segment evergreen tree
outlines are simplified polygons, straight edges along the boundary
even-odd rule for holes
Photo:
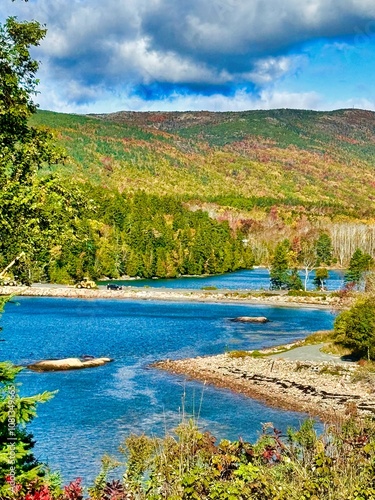
[[[329,277],[328,269],[324,268],[317,268],[315,272],[315,276],[313,281],[316,289],[321,290],[325,289],[326,281]]]
[[[275,252],[272,260],[270,274],[270,289],[277,289],[288,288],[290,274],[289,271],[289,258],[290,244],[288,240],[285,240],[276,246]]]
[[[26,426],[36,415],[36,408],[39,403],[44,403],[52,397],[53,393],[46,392],[30,397],[21,397],[19,393],[19,385],[16,381],[16,376],[23,369],[6,362],[0,362],[0,498],[20,498],[29,484],[34,482],[35,486],[42,483],[47,471],[35,458],[32,450],[34,443],[31,434],[27,432]],[[9,298],[1,297],[0,302],[0,316],[3,311],[3,307]]]
[[[332,241],[328,234],[324,233],[319,236],[319,237],[316,243],[316,253],[318,261],[318,265],[324,264],[330,266],[332,261],[333,251]]]
[[[364,278],[367,271],[369,271],[374,262],[373,258],[369,254],[365,253],[359,248],[357,248],[351,257],[348,269],[345,274],[344,279],[345,283],[353,283],[358,286],[360,285]]]
[[[303,289],[303,285],[296,268],[290,269],[290,260],[291,248],[289,240],[286,239],[279,243],[276,247],[274,256],[272,260],[270,274],[270,289],[279,289],[298,290]]]
[[[301,290],[304,288],[300,277],[296,268],[295,268],[291,271],[286,287],[290,290]]]

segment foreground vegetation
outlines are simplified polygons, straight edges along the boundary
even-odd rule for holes
[[[260,436],[256,443],[222,440],[219,444],[209,432],[203,432],[193,421],[185,421],[172,433],[160,438],[144,436],[129,436],[120,448],[124,458],[123,464],[108,457],[104,457],[102,469],[91,488],[84,489],[80,478],[62,488],[58,473],[51,473],[46,466],[37,462],[32,454],[32,436],[26,432],[25,425],[35,413],[36,403],[45,401],[50,395],[21,398],[15,385],[15,377],[18,370],[3,362],[0,366],[1,399],[0,404],[1,431],[0,464],[0,495],[3,500],[74,500],[89,499],[93,500],[200,499],[236,500],[241,499],[296,499],[369,500],[375,498],[375,422],[360,420],[356,417],[354,408],[348,408],[348,416],[325,429],[321,436],[315,431],[313,421],[307,420],[296,430],[290,429],[284,436],[270,423],[264,425]],[[125,467],[125,474],[118,479],[108,479],[115,477],[118,466]],[[10,409],[15,412],[10,418]]]

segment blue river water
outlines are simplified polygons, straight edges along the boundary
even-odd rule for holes
[[[266,268],[256,268],[252,270],[243,270],[231,273],[220,275],[197,277],[182,277],[174,279],[150,279],[116,280],[110,281],[124,286],[149,287],[161,287],[177,289],[200,289],[209,286],[215,287],[219,289],[238,290],[268,290],[270,285],[269,273]],[[344,283],[344,271],[338,270],[329,270],[329,278],[326,283],[326,288],[331,291],[341,289]],[[314,272],[309,274],[308,289],[313,291],[314,287],[313,282]],[[299,275],[304,282],[304,273],[300,271]],[[97,282],[104,285],[108,281]]]
[[[209,430],[219,438],[255,440],[264,422],[273,422],[276,427],[283,429],[290,425],[296,426],[305,418],[301,414],[273,409],[243,396],[194,382],[148,367],[152,361],[222,353],[227,350],[258,348],[287,342],[304,336],[314,330],[331,328],[334,318],[331,312],[324,310],[288,308],[253,305],[192,303],[165,303],[152,301],[94,300],[51,298],[18,298],[17,304],[8,303],[1,321],[3,328],[0,345],[1,359],[24,365],[42,359],[80,356],[85,354],[114,357],[114,362],[98,368],[66,372],[36,373],[25,369],[21,374],[22,392],[29,395],[48,390],[59,390],[53,400],[39,407],[38,416],[31,426],[36,442],[35,455],[54,469],[60,469],[65,482],[79,476],[85,478],[85,483],[91,481],[99,471],[101,457],[106,453],[116,455],[118,446],[130,432],[162,435],[181,421],[183,411],[196,417],[201,427]],[[271,319],[270,323],[259,325],[230,322],[230,318],[243,315],[263,315]]]

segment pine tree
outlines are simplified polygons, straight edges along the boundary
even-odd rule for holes
[[[277,289],[288,288],[289,280],[290,276],[289,269],[289,259],[288,255],[290,248],[290,244],[288,240],[284,240],[283,242],[279,243],[276,247],[273,259],[272,260],[270,274],[270,289]]]
[[[36,415],[36,408],[39,403],[44,403],[52,397],[53,393],[47,392],[29,397],[21,397],[19,391],[20,384],[16,382],[16,376],[23,368],[14,366],[8,362],[0,362],[0,498],[21,498],[21,490],[33,481],[37,484],[42,482],[47,471],[34,457],[32,449],[34,444],[32,434],[27,432],[26,426]],[[3,311],[4,306],[10,297],[1,297],[0,302],[0,316]]]
[[[324,233],[319,236],[319,237],[316,243],[316,252],[318,261],[318,265],[325,264],[330,267],[332,261],[333,251],[332,241],[328,234]]]
[[[299,290],[303,289],[303,285],[296,268],[290,269],[291,256],[291,248],[289,240],[286,239],[279,243],[276,247],[274,256],[272,260],[270,274],[270,289],[278,289]]]
[[[360,285],[364,278],[366,273],[370,270],[374,262],[373,258],[369,254],[362,252],[361,248],[357,248],[351,257],[348,269],[345,274],[344,279],[345,283],[353,283],[358,286]]]

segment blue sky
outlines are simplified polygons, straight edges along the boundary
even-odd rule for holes
[[[31,0],[26,3],[21,1],[1,0],[1,19],[14,14],[19,20],[35,18],[48,27],[47,37],[33,55],[41,61],[39,95],[36,99],[42,108],[66,112],[109,112],[121,110],[211,110],[215,111],[280,108],[284,107],[325,110],[352,107],[375,110],[375,0],[209,0]]]

